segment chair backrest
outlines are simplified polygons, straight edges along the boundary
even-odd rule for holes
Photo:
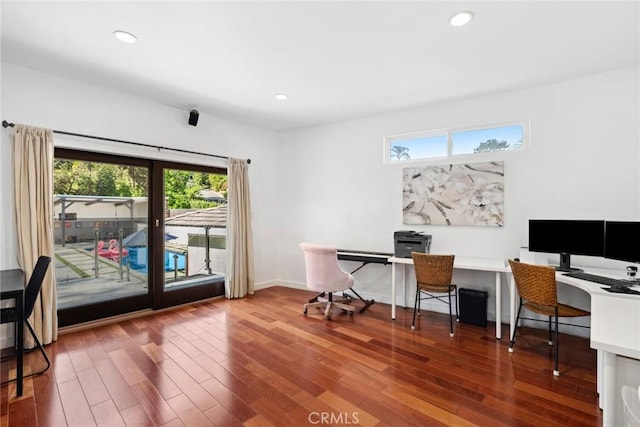
[[[337,258],[337,249],[334,247],[305,243],[301,243],[300,246],[305,256],[306,278],[306,286],[310,289],[317,291],[332,292],[349,289],[353,284],[354,279],[352,275],[340,269]]]
[[[557,307],[556,271],[554,267],[549,266],[528,264],[509,259],[509,262],[519,295],[526,301],[549,307]]]
[[[441,287],[446,287],[451,285],[453,267],[455,255],[439,255],[414,252],[412,253],[416,277],[418,285]]]
[[[51,258],[47,256],[40,256],[37,261],[29,280],[25,290],[24,307],[25,318],[28,318],[31,314],[33,310],[45,276],[51,260]]]

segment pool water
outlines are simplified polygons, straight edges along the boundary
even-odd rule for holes
[[[133,247],[129,249],[129,263],[131,268],[140,272],[147,272],[147,247]],[[184,270],[186,267],[186,257],[184,254],[180,254],[165,250],[164,261],[164,267],[165,271],[174,271],[176,266],[174,264],[177,260],[177,270]]]

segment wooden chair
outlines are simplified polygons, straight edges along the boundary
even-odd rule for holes
[[[453,270],[454,259],[455,255],[434,255],[414,252],[412,253],[416,278],[416,298],[414,307],[413,320],[411,328],[415,331],[416,315],[420,316],[420,300],[435,299],[449,305],[450,337],[454,337],[453,326],[453,321],[451,297],[454,296],[456,301],[456,319],[458,318],[457,285],[451,283]],[[443,295],[433,295],[435,294],[448,294],[448,300],[445,300]],[[426,297],[421,295],[426,293]]]
[[[555,268],[543,265],[526,264],[511,259],[509,262],[520,298],[516,319],[516,326],[518,323],[522,307],[536,313],[548,316],[549,334],[549,345],[553,345],[554,355],[554,368],[553,375],[559,376],[558,363],[559,346],[558,339],[558,317],[574,317],[589,316],[590,312],[579,308],[559,303],[557,299],[556,272]],[[509,352],[513,352],[516,338],[516,327],[511,338],[509,346]],[[552,334],[552,318],[554,321],[555,327]]]

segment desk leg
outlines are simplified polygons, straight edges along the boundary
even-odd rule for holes
[[[616,418],[616,399],[619,395],[619,390],[616,390],[616,355],[607,351],[603,351],[603,398],[603,427],[611,427],[615,426]]]
[[[515,281],[512,274],[510,280],[510,319],[509,340],[510,340],[517,325],[515,324],[516,312],[516,292]]]
[[[498,272],[496,272],[496,291],[495,289],[496,299],[495,303],[496,305],[496,339],[501,340],[501,320],[502,316],[501,311],[501,274]]]
[[[392,263],[392,274],[391,305],[391,319],[394,320],[396,319],[396,263]]]
[[[402,279],[403,305],[403,309],[406,309],[407,305],[406,284],[407,269],[407,265],[403,263],[402,268]]]
[[[16,298],[16,309],[19,319],[17,322],[16,332],[17,362],[17,376],[16,380],[17,386],[16,396],[22,396],[23,392],[23,366],[24,344],[24,304],[22,298]]]

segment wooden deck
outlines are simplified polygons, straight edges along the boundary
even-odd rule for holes
[[[94,252],[86,249],[90,246],[86,244],[68,244],[64,247],[57,246],[55,250],[55,272],[57,283],[58,308],[62,309],[97,302],[121,298],[134,295],[148,293],[147,273],[133,269],[104,257],[95,258]],[[180,282],[187,277],[184,270],[165,271],[165,286],[169,288],[186,284]],[[181,253],[186,252],[186,245],[172,244],[167,250]],[[202,275],[198,274],[190,277],[196,279]],[[98,266],[98,274],[96,275],[96,261]]]

